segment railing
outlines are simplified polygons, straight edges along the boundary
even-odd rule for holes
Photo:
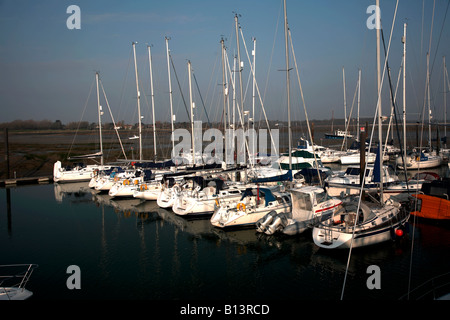
[[[4,287],[11,287],[24,288],[29,280],[33,271],[39,266],[36,264],[11,264],[9,265],[0,265],[0,292],[5,290]],[[20,267],[21,271],[17,271],[13,272],[14,270],[18,270]],[[15,283],[17,278],[19,282]],[[9,274],[3,274],[7,272]]]
[[[442,274],[432,278],[419,286],[411,290],[406,294],[400,297],[400,300],[421,300],[438,299],[446,294],[450,293],[450,272]]]

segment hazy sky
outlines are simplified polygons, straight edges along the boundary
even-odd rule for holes
[[[170,113],[165,37],[170,37],[169,46],[185,100],[189,101],[187,62],[190,59],[201,94],[193,83],[196,118],[206,119],[202,99],[211,121],[220,121],[222,109],[222,73],[220,39],[224,38],[230,63],[237,52],[234,19],[237,11],[244,40],[240,39],[241,60],[245,62],[242,74],[245,98],[244,109],[252,110],[252,85],[248,82],[250,69],[244,42],[250,54],[253,47],[252,37],[256,37],[256,78],[266,112],[271,119],[287,120],[284,35],[282,0],[234,0],[222,1],[210,0],[120,1],[2,0],[0,4],[0,104],[2,112],[0,123],[17,119],[60,120],[64,123],[83,120],[92,122],[97,121],[95,78],[95,71],[99,71],[104,89],[115,121],[137,122],[136,90],[132,48],[132,41],[138,42],[136,47],[141,96],[141,105],[144,122],[151,123],[150,82],[147,43],[152,45],[153,76],[156,114],[157,121],[169,121]],[[374,116],[376,100],[376,31],[368,28],[366,23],[372,13],[366,13],[368,6],[375,4],[375,0],[318,0],[287,0],[288,19],[309,119],[330,119],[333,110],[335,118],[344,118],[343,69],[345,67],[347,114],[354,104],[353,116],[358,105],[353,102],[360,67],[362,75],[361,96],[361,116]],[[430,51],[432,109],[435,118],[443,119],[443,56],[447,55],[450,64],[450,18],[446,16],[449,0],[401,0],[398,5],[389,58],[393,85],[397,84],[403,49],[401,38],[403,34],[403,24],[407,22],[407,100],[408,119],[416,120],[423,107],[426,75],[426,53]],[[290,65],[292,119],[299,120],[305,117],[292,55]],[[382,25],[387,46],[394,15],[396,0],[380,0]],[[172,70],[173,107],[179,121],[187,121],[187,115],[175,75]],[[66,12],[70,4],[80,7],[80,29],[68,29],[66,23],[71,14]],[[387,77],[383,89],[383,114],[389,115],[389,94]],[[103,96],[104,122],[111,122]],[[257,96],[256,119],[260,119],[261,105]],[[401,110],[402,103],[400,82],[397,104]]]

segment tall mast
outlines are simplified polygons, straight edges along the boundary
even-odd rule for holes
[[[154,142],[153,140],[154,148],[154,158],[156,162],[157,156],[156,139],[156,135],[155,116],[155,112],[154,97],[153,84],[152,67],[151,50],[151,46],[146,46],[148,47],[149,63],[150,83],[151,94],[152,108],[153,128],[153,136]]]
[[[220,43],[221,41],[222,65],[222,73],[223,93],[223,112],[224,130],[223,128],[224,137],[227,127],[227,104],[226,106],[227,98],[227,86],[225,78],[226,73],[225,66],[225,51],[224,40],[222,37]],[[225,157],[228,157],[227,156],[227,152],[225,152]],[[227,158],[226,158],[224,163],[227,163]]]
[[[255,64],[256,58],[256,38],[253,38],[253,49],[252,53],[253,57],[253,69],[252,67],[253,73],[252,71],[253,76],[253,80],[252,97],[252,118],[253,116],[252,127],[254,131],[255,125],[254,127],[255,119],[255,84],[256,80],[255,76],[255,72],[256,62]]]
[[[233,86],[233,98],[232,109],[233,107],[232,114],[232,128],[233,138],[234,136],[235,129],[236,123],[235,115],[236,113],[236,76],[235,78],[236,70],[236,56],[234,56],[233,59],[233,66],[232,81],[231,79]]]
[[[429,132],[428,137],[429,146],[431,149],[431,118],[432,118],[431,114],[430,95],[430,83],[429,64],[429,51],[427,54],[427,89],[428,113],[428,122]]]
[[[227,92],[227,86],[225,78],[226,71],[225,68],[225,52],[224,39],[222,38],[220,42],[221,42],[222,64],[222,75],[223,95],[223,109],[224,129],[224,134],[227,127],[227,114],[226,110]]]
[[[443,96],[444,106],[444,137],[446,137],[446,121],[447,117],[446,100],[447,87],[446,76],[446,67],[445,56],[443,56],[443,68],[444,78],[443,76],[444,82],[443,90],[444,98]],[[445,148],[447,147],[446,138],[445,139]]]
[[[402,159],[406,159],[406,29],[407,25],[408,24],[404,23],[404,34],[402,39],[403,45],[403,135],[404,147],[403,154],[404,158]]]
[[[244,101],[243,96],[242,75],[242,70],[243,68],[240,55],[240,45],[238,28],[238,16],[239,15],[235,14],[235,29],[236,33],[237,53],[238,64],[239,74],[240,96],[240,104],[241,110],[239,114],[239,116],[241,123],[243,131],[245,132],[244,115]],[[242,146],[243,151],[244,162],[246,158],[245,145],[245,141]]]
[[[244,107],[243,98],[242,75],[242,64],[240,54],[240,45],[238,29],[238,17],[236,13],[235,16],[235,28],[236,34],[237,50],[237,54],[239,73],[240,93],[240,101],[241,111],[240,113],[241,123],[244,129],[243,116]]]
[[[347,135],[346,128],[347,130],[347,113],[346,109],[347,105],[346,100],[346,87],[345,70],[343,66],[342,70],[343,76],[343,86],[344,104],[344,123],[345,135]],[[346,139],[346,136],[345,137]]]
[[[380,10],[379,0],[376,0],[376,28],[377,50],[376,56],[377,62],[377,84],[378,106],[378,125],[381,126],[382,115],[381,110],[382,110],[381,103],[381,97],[380,93],[381,89],[380,90],[381,84],[381,71],[380,56],[381,58],[380,51],[380,35],[381,23]],[[381,134],[379,134],[379,139],[380,149],[381,147]],[[378,132],[381,133],[381,131]]]
[[[174,122],[173,124],[174,118],[173,111],[172,92],[171,81],[170,62],[170,57],[168,44],[169,38],[167,37],[165,37],[166,44],[167,60],[168,75],[169,89],[170,106],[171,120],[171,133],[173,136],[174,128]],[[175,149],[174,144],[174,139],[170,139],[172,140],[172,153]]]
[[[360,137],[360,101],[360,97],[361,79],[361,69],[359,69],[358,72],[358,102],[357,119],[357,139],[361,144]]]
[[[192,95],[192,88],[191,73],[192,73],[190,60],[188,60],[188,74],[189,84],[190,102],[191,122],[191,130],[192,152],[193,162],[194,166],[196,164],[195,157],[195,147],[194,128],[194,115],[193,111],[194,107]]]
[[[292,170],[292,145],[291,141],[292,139],[291,130],[291,126],[290,103],[290,88],[289,65],[289,60],[288,37],[288,26],[287,17],[286,0],[284,0],[284,16],[285,40],[285,44],[286,66],[286,82],[287,98],[288,120],[288,132],[289,154],[289,170]]]
[[[132,44],[134,57],[135,73],[136,83],[137,97],[138,115],[139,121],[138,119],[139,133],[139,160],[142,160],[142,132],[141,119],[140,100],[140,95],[138,78],[138,74],[136,58],[135,43],[134,41]]]
[[[100,104],[99,91],[99,74],[97,71],[95,74],[96,79],[97,95],[98,116],[99,135],[100,143],[101,163],[102,167],[104,163],[103,151],[102,136],[102,124],[101,122],[102,108]]]
[[[380,199],[383,200],[383,179],[382,170],[383,166],[382,155],[382,118],[381,95],[381,81],[380,58],[380,37],[381,21],[381,17],[379,16],[380,12],[379,0],[376,0],[376,22],[377,26],[376,30],[377,46],[377,86],[378,90],[377,93],[378,115],[378,155],[380,163],[379,169],[380,185]]]

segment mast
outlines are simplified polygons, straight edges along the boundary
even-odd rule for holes
[[[225,77],[226,70],[225,72],[225,52],[224,39],[222,38],[220,42],[221,42],[222,66],[222,75],[223,95],[223,105],[224,131],[224,133],[227,127],[227,114],[226,110],[227,92],[227,87]]]
[[[291,128],[290,104],[290,88],[289,65],[289,60],[288,37],[288,26],[287,17],[286,0],[284,0],[284,15],[285,43],[286,66],[286,82],[287,98],[288,120],[288,132],[289,154],[289,170],[292,170],[292,146],[291,139],[292,141]]]
[[[188,62],[188,74],[189,84],[190,102],[191,122],[191,130],[192,152],[193,162],[194,166],[196,164],[195,157],[195,148],[194,129],[194,114],[193,112],[194,106],[192,98],[192,87],[191,74],[192,72],[191,67],[191,63],[189,59]]]
[[[443,56],[443,71],[444,75],[443,80],[444,78],[444,84],[443,88],[444,88],[443,92],[444,96],[443,98],[444,104],[444,130],[445,144],[445,148],[447,148],[446,137],[447,137],[446,132],[446,125],[447,125],[446,121],[447,117],[446,100],[447,87],[446,76],[446,67],[445,56]]]
[[[431,114],[430,95],[430,83],[429,64],[429,51],[427,54],[427,92],[428,116],[428,121],[429,133],[428,138],[429,146],[431,149],[431,118],[432,118]]]
[[[347,134],[347,130],[346,132],[347,126],[347,117],[346,106],[347,108],[346,99],[346,87],[345,74],[345,70],[343,66],[342,70],[343,74],[343,85],[344,103],[344,121],[345,137],[346,139]]]
[[[233,122],[232,129],[233,137],[234,137],[236,122],[235,116],[236,110],[236,79],[235,75],[236,71],[236,56],[234,56],[233,61],[233,72],[232,76],[233,90],[233,101],[232,108],[233,106],[232,115],[232,124]]]
[[[99,136],[100,142],[101,162],[102,167],[104,163],[103,151],[102,136],[102,126],[101,122],[102,108],[100,104],[99,91],[99,74],[97,71],[95,74],[96,79],[97,95],[98,116]]]
[[[256,38],[252,38],[253,40],[253,49],[252,53],[253,57],[253,79],[252,98],[252,116],[253,118],[252,125],[253,131],[255,128],[254,124],[255,120],[255,81],[256,83],[255,75],[255,71],[256,63],[255,65],[256,57]]]
[[[359,69],[358,72],[358,100],[357,105],[358,103],[357,118],[357,140],[361,142],[360,137],[360,120],[359,122],[360,114],[360,97],[361,79],[361,69]]]
[[[240,45],[238,27],[238,16],[239,15],[235,14],[235,26],[236,36],[237,50],[237,54],[239,73],[240,95],[240,104],[241,110],[239,114],[239,116],[241,123],[243,131],[245,132],[244,115],[244,105],[243,94],[242,77],[243,63],[242,65],[240,54]],[[245,141],[242,147],[244,151],[245,152],[243,152],[244,162],[246,158],[245,145]]]
[[[142,160],[142,130],[141,119],[140,100],[140,95],[139,86],[138,75],[137,64],[136,59],[135,42],[132,42],[133,52],[134,56],[135,74],[136,83],[137,97],[138,115],[139,121],[138,119],[139,133],[139,160]]]
[[[252,103],[252,125],[253,133],[255,133],[255,117],[256,119],[255,112],[255,93],[256,77],[255,72],[256,62],[255,64],[256,58],[256,38],[252,38],[253,42],[253,49],[252,53],[253,57],[252,76],[253,74]],[[252,139],[252,155],[250,159],[252,165],[254,164],[255,156],[254,151],[255,153],[256,148],[255,143],[255,139]]]
[[[227,99],[227,86],[225,78],[226,74],[225,65],[225,51],[224,40],[222,36],[220,43],[221,41],[222,65],[222,73],[223,93],[223,110],[224,132],[224,137],[227,127],[227,103],[226,105]],[[225,163],[227,163],[227,152],[225,152]]]
[[[174,125],[173,121],[174,121],[173,109],[172,92],[171,81],[170,62],[170,56],[169,51],[168,42],[170,38],[166,37],[165,38],[166,43],[167,61],[168,74],[169,90],[170,109],[171,117],[171,135],[173,135],[174,129]],[[174,144],[174,139],[170,139],[172,140],[172,153],[175,149]]]
[[[377,29],[376,27],[377,49],[377,86],[378,90],[377,93],[378,99],[377,97],[378,111],[378,155],[380,163],[379,169],[380,185],[380,198],[383,202],[383,179],[382,170],[383,166],[382,155],[382,118],[381,95],[381,81],[380,58],[380,37],[381,21],[381,17],[379,16],[380,12],[379,0],[376,0],[377,14],[376,19]]]
[[[380,97],[381,77],[380,50],[380,32],[381,26],[380,7],[379,0],[376,0],[376,8],[377,6],[376,15],[376,28],[377,50],[376,56],[377,62],[377,92],[379,97]],[[381,110],[382,110],[381,105],[381,98],[379,98],[378,105],[378,125],[381,126],[381,119],[382,115]],[[379,134],[379,143],[381,147],[381,134]]]
[[[156,139],[156,135],[155,116],[154,99],[153,84],[152,67],[151,50],[150,46],[146,46],[148,47],[149,63],[150,83],[151,94],[152,108],[153,127],[154,151],[154,158],[156,162],[157,156]]]
[[[404,23],[404,34],[402,39],[403,45],[403,134],[404,148],[403,152],[404,154],[404,158],[402,159],[406,159],[406,29],[407,25],[408,24]]]

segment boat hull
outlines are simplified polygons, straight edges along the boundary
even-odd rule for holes
[[[290,205],[286,205],[288,206],[269,207],[259,210],[253,212],[249,212],[239,211],[236,215],[235,213],[235,218],[231,219],[223,220],[217,215],[219,213],[217,212],[213,215],[211,219],[211,224],[216,227],[221,228],[251,227],[255,227],[258,220],[262,218],[271,211],[275,211],[277,214],[284,213],[288,213],[290,210]]]
[[[448,200],[436,197],[423,194],[415,194],[412,196],[421,200],[421,206],[420,210],[416,211],[412,211],[411,214],[420,217],[429,219],[444,220],[450,220],[450,200]]]
[[[353,227],[354,222],[339,222],[338,224],[328,225],[323,224],[313,228],[313,240],[316,245],[322,248],[331,249],[347,249],[374,245],[391,240],[395,240],[397,236],[397,230],[403,228],[409,218],[409,214],[405,211],[398,211],[400,208],[385,207],[376,220],[371,220],[364,224]]]
[[[441,157],[437,156],[432,156],[434,157],[429,156],[427,160],[417,161],[414,159],[407,159],[406,164],[406,168],[409,169],[423,169],[439,167],[442,163],[442,161]],[[403,162],[401,157],[400,157],[396,159],[397,166],[398,168],[403,169],[404,169],[404,167]]]

